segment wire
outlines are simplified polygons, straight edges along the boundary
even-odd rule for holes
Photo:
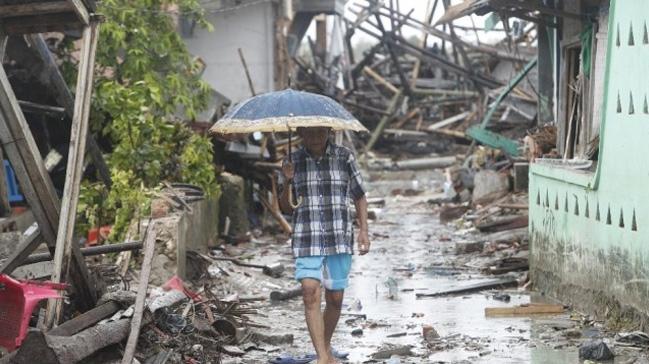
[[[108,8],[113,10],[122,11],[127,11],[149,13],[154,14],[177,15],[190,15],[202,13],[207,14],[215,14],[229,12],[238,10],[244,8],[261,4],[273,2],[276,0],[258,0],[252,2],[230,7],[220,8],[208,10],[204,9],[196,11],[163,10],[151,9],[139,7],[139,8],[127,6],[114,6],[101,3],[101,7]]]

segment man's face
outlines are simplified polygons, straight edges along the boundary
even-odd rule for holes
[[[298,135],[303,139],[303,143],[308,149],[313,150],[323,150],[325,149],[330,130],[330,128],[322,127],[298,128],[297,131]]]

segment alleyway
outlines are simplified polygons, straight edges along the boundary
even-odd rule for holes
[[[369,187],[371,197],[387,196],[384,207],[376,208],[377,219],[369,225],[374,247],[370,255],[355,257],[350,287],[346,292],[343,314],[334,338],[336,349],[349,352],[348,362],[425,363],[578,363],[578,345],[588,337],[607,336],[601,329],[585,324],[584,317],[576,313],[527,317],[485,318],[484,307],[504,307],[531,302],[544,302],[541,298],[524,290],[490,291],[446,297],[416,299],[416,293],[429,293],[494,279],[481,274],[478,268],[495,257],[491,254],[455,254],[455,242],[470,240],[471,232],[462,229],[461,223],[440,224],[436,206],[426,201],[440,197],[444,177],[438,172],[388,172],[372,175]],[[259,363],[281,353],[300,355],[312,352],[303,317],[301,300],[296,298],[287,302],[261,304],[260,310],[267,318],[254,317],[255,321],[273,328],[260,331],[269,335],[293,334],[294,344],[261,347],[274,352],[251,351],[242,357],[225,359],[224,363]],[[292,264],[288,243],[279,243],[262,238],[259,242],[236,247],[264,263],[281,261],[288,266]],[[295,284],[288,279],[293,274],[291,269],[282,279],[273,279],[260,275],[235,280],[234,286],[255,295],[277,286],[288,287]],[[428,343],[422,337],[423,325],[431,325],[442,338]],[[638,355],[632,352],[619,353],[615,363],[633,363]],[[512,300],[508,303],[492,299],[495,292],[510,294]],[[391,361],[374,353],[397,349]],[[391,192],[398,189],[414,196],[391,196]]]

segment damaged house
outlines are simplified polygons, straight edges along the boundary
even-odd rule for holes
[[[646,167],[639,156],[646,145],[647,119],[648,115],[646,66],[644,62],[649,46],[647,27],[648,11],[643,1],[613,1],[594,4],[585,1],[573,2],[593,15],[592,21],[564,21],[564,34],[555,38],[557,54],[554,77],[558,98],[556,109],[559,145],[563,160],[539,160],[530,167],[530,220],[532,273],[536,285],[542,290],[566,300],[578,307],[611,319],[626,318],[646,329],[648,312],[646,303],[649,296],[647,281],[649,254],[643,233],[649,210],[642,202],[647,181]]]
[[[529,179],[530,257],[531,277],[538,290],[597,316],[621,323],[632,323],[636,328],[647,329],[647,315],[649,250],[645,247],[643,229],[649,210],[641,202],[647,180],[646,168],[637,156],[643,152],[647,127],[644,121],[649,114],[646,86],[647,82],[644,60],[649,49],[647,22],[649,11],[642,1],[597,0],[557,1],[469,0],[449,8],[444,17],[452,19],[474,13],[502,19],[513,17],[535,22],[538,27],[538,124],[549,123],[556,127],[559,158],[539,158],[531,165]]]

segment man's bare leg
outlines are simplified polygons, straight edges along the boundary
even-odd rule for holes
[[[324,331],[325,347],[328,353],[331,353],[331,340],[339,319],[341,312],[344,294],[344,290],[338,290],[334,291],[326,290],[325,293],[326,305],[323,316],[324,320]],[[330,363],[336,363],[332,354]]]
[[[331,362],[332,357],[326,347],[325,340],[325,326],[320,306],[321,300],[321,294],[320,281],[313,279],[306,278],[301,280],[304,305],[305,307],[305,316],[310,336],[318,357],[317,364],[327,364]]]

